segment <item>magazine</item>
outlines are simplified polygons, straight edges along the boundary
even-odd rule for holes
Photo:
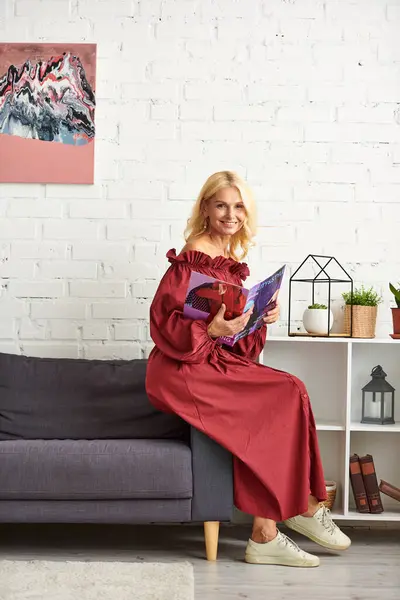
[[[253,312],[245,328],[233,337],[224,336],[217,339],[220,343],[232,346],[239,340],[263,326],[263,318],[267,312],[275,308],[285,270],[286,264],[265,280],[255,285],[249,289],[192,271],[190,278],[183,310],[184,316],[195,320],[199,319],[211,322],[223,303],[226,307],[224,318],[228,321],[239,316],[253,308]]]

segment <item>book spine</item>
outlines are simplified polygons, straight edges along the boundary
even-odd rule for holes
[[[379,490],[386,495],[400,502],[400,489],[393,485],[381,479],[379,487]]]
[[[384,511],[379,490],[373,458],[370,454],[360,458],[361,470],[367,495],[368,501],[370,508],[370,512],[376,514]]]
[[[359,458],[357,454],[353,454],[350,458],[350,479],[355,501],[358,512],[363,513],[369,513],[370,511],[368,500],[360,465]]]

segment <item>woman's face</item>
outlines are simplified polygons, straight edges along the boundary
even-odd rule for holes
[[[224,236],[233,235],[240,230],[243,225],[246,215],[245,207],[239,192],[236,188],[227,187],[220,190],[209,201],[205,209],[205,216],[208,217],[210,228],[212,233]]]

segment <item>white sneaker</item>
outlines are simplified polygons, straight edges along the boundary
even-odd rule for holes
[[[250,539],[248,542],[245,555],[245,562],[253,564],[260,564],[279,565],[299,567],[314,567],[318,566],[320,562],[318,557],[310,554],[302,550],[289,538],[278,530],[277,536],[272,541],[265,543],[257,543]]]
[[[332,519],[329,508],[328,510],[323,504],[319,510],[315,513],[313,517],[305,517],[300,515],[286,520],[284,522],[286,526],[295,531],[306,536],[313,541],[326,548],[333,550],[346,550],[351,544],[350,538],[342,532]]]

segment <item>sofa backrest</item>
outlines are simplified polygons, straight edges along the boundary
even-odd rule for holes
[[[149,402],[145,389],[146,360],[97,360],[30,357],[0,353],[0,440],[17,439],[93,439],[186,438],[188,427],[178,416],[159,412]]]

